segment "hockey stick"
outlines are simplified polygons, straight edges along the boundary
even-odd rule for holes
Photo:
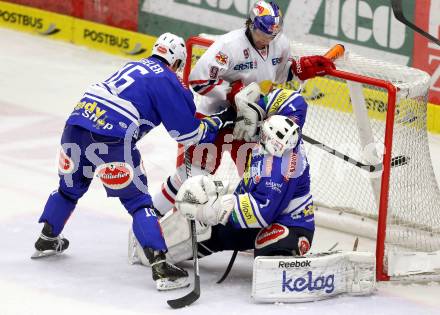
[[[224,273],[220,279],[215,283],[219,284],[222,283],[227,277],[232,268],[236,258],[238,251],[239,250],[234,250],[227,267]]]
[[[316,140],[303,134],[302,133],[302,138],[307,142],[313,145],[316,145],[326,152],[335,156],[353,165],[369,172],[374,172],[381,171],[383,167],[382,163],[377,164],[375,165],[365,164],[354,159]],[[410,158],[405,156],[397,156],[391,159],[391,167],[399,166],[407,164]]]
[[[391,3],[394,15],[399,21],[428,39],[440,46],[440,40],[436,38],[430,34],[424,31],[417,26],[411,22],[404,16],[402,8],[402,0],[391,0]]]
[[[193,290],[183,297],[172,300],[167,301],[168,305],[174,309],[178,309],[183,307],[188,306],[195,302],[200,296],[200,278],[199,274],[198,253],[198,249],[195,220],[190,220],[191,230],[192,249],[193,253],[194,273],[194,286]],[[191,177],[191,162],[189,152],[188,150],[185,150],[185,161],[186,173],[187,177]]]

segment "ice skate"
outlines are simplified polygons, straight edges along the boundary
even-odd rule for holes
[[[188,274],[185,270],[167,262],[166,261],[165,253],[162,251],[154,251],[151,249],[144,249],[146,255],[151,265],[152,269],[152,275],[153,279],[156,283],[157,290],[162,291],[170,290],[187,287],[189,286],[188,278]]]
[[[61,236],[62,235],[56,236],[52,236],[52,229],[49,224],[45,223],[44,227],[40,236],[36,242],[35,247],[36,251],[34,253],[31,257],[33,259],[37,259],[55,255],[63,253],[67,249],[69,245],[69,241]]]

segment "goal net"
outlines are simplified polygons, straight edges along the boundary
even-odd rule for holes
[[[428,74],[416,69],[367,58],[348,52],[344,57],[336,61],[337,70],[329,76],[308,80],[301,88],[309,107],[303,133],[307,138],[306,148],[311,169],[311,189],[317,209],[317,224],[376,240],[376,257],[377,279],[382,280],[414,274],[432,275],[440,272],[440,192],[437,185],[430,157],[426,124],[427,114],[427,96],[430,78]],[[212,42],[213,36],[191,37],[187,42],[188,58],[184,74],[187,80],[190,69]],[[291,48],[294,56],[323,55],[330,47],[320,47],[291,41]],[[239,178],[230,159],[224,158],[219,172],[224,173],[231,182],[238,182]],[[289,82],[284,87],[295,89],[299,87],[298,82]]]

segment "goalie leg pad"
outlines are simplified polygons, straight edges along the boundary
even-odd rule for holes
[[[170,211],[159,221],[168,250],[166,254],[167,260],[170,263],[174,264],[192,258],[192,247],[190,225],[189,221],[177,211]],[[150,265],[141,246],[134,235],[132,231],[129,232],[128,249],[128,259],[131,264],[138,264],[138,263],[149,266]],[[211,238],[211,227],[203,225],[196,221],[197,241],[202,242]]]
[[[254,260],[252,295],[255,300],[261,302],[304,302],[320,300],[330,298],[339,294],[347,293],[351,295],[368,295],[373,293],[376,285],[375,278],[375,257],[373,253],[361,252],[330,252],[313,255],[290,257],[279,257],[259,256]]]

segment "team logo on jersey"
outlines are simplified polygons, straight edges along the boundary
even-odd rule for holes
[[[229,57],[224,53],[220,51],[216,54],[215,58],[218,64],[222,65],[226,65],[228,63],[228,59]]]
[[[289,232],[288,228],[282,225],[277,223],[273,223],[260,231],[257,236],[255,242],[255,247],[258,249],[263,248],[280,240],[288,236]]]
[[[74,163],[72,159],[66,154],[62,148],[61,149],[59,153],[58,168],[60,173],[63,174],[69,174],[73,173],[74,167]]]
[[[210,68],[209,75],[211,79],[217,79],[219,71],[219,68],[217,66],[213,66]]]
[[[271,180],[270,180],[265,183],[265,185],[266,187],[278,193],[281,193],[282,183],[278,183],[274,182]]]
[[[245,59],[248,59],[250,55],[249,48],[247,48],[243,50],[243,52]]]
[[[128,163],[122,162],[111,162],[113,163],[108,163],[100,165],[96,171],[97,175],[96,176],[101,179],[104,186],[111,189],[121,189],[126,187],[132,182],[133,176],[133,168]]]

